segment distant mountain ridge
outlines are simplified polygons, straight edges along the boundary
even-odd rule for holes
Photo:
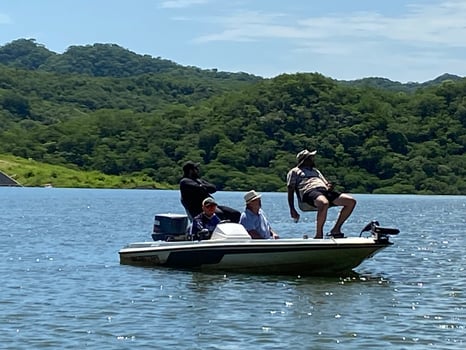
[[[353,86],[359,86],[379,88],[384,89],[398,91],[407,91],[405,92],[413,91],[417,89],[441,84],[442,82],[450,80],[455,81],[462,79],[462,77],[448,73],[444,73],[436,78],[422,83],[414,82],[403,83],[390,80],[386,78],[374,77],[360,79],[347,81],[338,81],[341,83]]]
[[[211,78],[245,81],[258,81],[265,78],[242,72],[236,73],[219,71],[215,69],[202,69],[191,66],[183,66],[167,59],[138,54],[114,44],[108,44],[96,43],[92,45],[80,46],[71,46],[62,54],[58,54],[49,50],[43,45],[36,43],[34,39],[18,39],[0,47],[0,64],[12,67],[28,70],[39,70],[61,74],[82,74],[97,77],[113,77],[120,78],[152,73],[175,73],[179,76],[191,75],[204,76]],[[380,77],[374,77],[351,80],[334,80],[340,83],[353,86],[361,86],[408,92],[421,88],[439,84],[447,80],[457,81],[463,77],[447,73],[434,79],[421,83],[413,82],[403,83]]]
[[[202,76],[217,79],[223,79],[245,81],[256,81],[263,78],[242,72],[238,73],[220,72],[215,69],[205,70],[195,67],[183,66],[169,60],[147,55],[140,55],[114,44],[97,44],[82,46],[71,46],[62,54],[54,53],[32,39],[19,39],[0,47],[0,63],[6,66],[29,70],[35,70],[51,72],[61,74],[81,74],[96,77],[114,77],[119,78],[154,73],[175,73],[179,76],[187,75]]]

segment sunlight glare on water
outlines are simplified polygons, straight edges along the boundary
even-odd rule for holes
[[[428,348],[463,349],[465,336],[465,222],[466,196],[436,196],[356,195],[358,206],[344,228],[346,235],[357,236],[364,225],[375,219],[383,226],[400,228],[401,234],[393,239],[394,244],[359,266],[353,275],[337,277],[311,277],[208,273],[161,268],[143,268],[119,264],[118,250],[130,242],[149,240],[155,213],[183,213],[177,191],[55,189],[31,188],[0,188],[1,204],[1,258],[0,328],[3,341],[0,348],[23,349],[55,348],[72,349],[81,347],[119,349],[134,347],[153,348],[237,349],[242,348],[356,349],[367,348],[423,349]],[[305,213],[297,224],[290,219],[285,193],[264,193],[262,197],[263,209],[282,238],[314,234],[315,213]],[[239,209],[243,207],[243,192],[219,192],[216,200]],[[330,227],[339,210],[330,209],[326,230]]]

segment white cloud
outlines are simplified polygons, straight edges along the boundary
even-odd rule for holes
[[[400,81],[426,81],[446,72],[463,75],[465,71],[466,43],[466,0],[432,0],[428,1],[406,0],[412,4],[398,5],[398,9],[390,6],[390,14],[385,13],[381,4],[380,10],[370,11],[349,11],[319,15],[303,11],[298,13],[286,10],[286,6],[268,11],[260,10],[245,10],[238,7],[241,2],[229,2],[228,12],[223,6],[211,7],[211,12],[195,16],[187,12],[183,13],[183,22],[192,21],[194,30],[190,33],[192,42],[198,45],[210,45],[209,50],[218,50],[215,59],[223,61],[227,70],[230,65],[238,66],[239,62],[231,57],[232,52],[239,57],[255,56],[249,60],[241,63],[242,70],[269,77],[274,76],[275,72],[317,71],[339,79],[352,79],[368,76],[382,76]],[[252,8],[252,2],[242,2],[243,8]],[[254,64],[258,60],[268,64]]]
[[[302,34],[299,27],[290,26],[285,23],[281,23],[287,16],[283,14],[274,14],[250,11],[243,11],[229,17],[218,17],[205,19],[224,28],[215,34],[208,34],[198,37],[194,41],[200,43],[215,41],[235,41],[239,42],[250,41],[256,41],[271,38],[277,39],[284,38],[290,39],[295,38],[299,38]]]
[[[424,6],[414,5],[408,7],[404,15],[397,17],[388,17],[375,12],[360,12],[322,17],[313,17],[298,19],[282,14],[272,14],[261,12],[240,12],[228,17],[204,18],[205,21],[209,21],[216,26],[215,33],[206,34],[196,38],[194,42],[203,43],[213,41],[248,41],[270,39],[295,39],[295,45],[306,45],[309,40],[322,40],[333,46],[335,41],[339,43],[344,38],[343,42],[352,41],[357,44],[366,41],[379,41],[383,39],[411,46],[421,46],[435,44],[456,47],[466,47],[466,27],[464,19],[466,15],[466,3],[459,1],[447,1],[437,4]]]
[[[167,0],[161,2],[160,7],[165,8],[184,8],[199,5],[201,5],[206,3],[210,0]]]

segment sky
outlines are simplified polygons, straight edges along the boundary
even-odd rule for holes
[[[32,39],[53,52],[63,53],[71,46],[92,45],[96,43],[116,44],[133,52],[167,59],[182,65],[231,72],[244,72],[268,78],[285,73],[316,72],[337,80],[351,80],[369,77],[380,77],[401,82],[425,82],[445,73],[466,76],[466,1],[461,0],[182,0],[12,0],[0,2],[0,47],[18,39]]]

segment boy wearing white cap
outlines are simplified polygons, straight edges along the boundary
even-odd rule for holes
[[[221,220],[216,214],[217,204],[212,197],[208,197],[203,200],[202,205],[202,212],[193,218],[193,222],[191,228],[189,240],[199,240],[210,239],[211,235],[218,224]]]

